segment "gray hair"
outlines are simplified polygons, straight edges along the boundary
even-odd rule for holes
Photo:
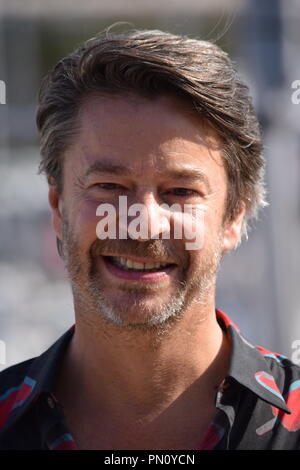
[[[243,205],[247,209],[243,224],[242,234],[247,235],[248,220],[257,217],[258,209],[266,205],[263,179],[265,162],[262,153],[262,146],[258,121],[254,111],[248,88],[240,78],[227,54],[213,43],[155,30],[149,31],[134,31],[124,34],[105,33],[90,39],[56,64],[43,80],[39,93],[37,115],[37,126],[41,136],[41,162],[38,171],[46,174],[49,183],[55,185],[59,193],[63,190],[63,156],[79,131],[78,115],[83,102],[89,94],[97,92],[119,95],[129,93],[137,93],[147,97],[153,97],[168,93],[185,100],[189,104],[190,108],[216,130],[222,144],[224,162],[228,180],[228,189],[224,221],[232,221]]]

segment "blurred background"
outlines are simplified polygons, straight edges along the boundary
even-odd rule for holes
[[[53,343],[74,321],[71,292],[62,263],[58,256],[48,207],[46,182],[43,176],[38,176],[39,148],[35,117],[38,88],[42,77],[57,61],[85,40],[118,21],[127,21],[135,28],[146,29],[153,28],[215,41],[231,55],[238,69],[250,88],[263,130],[267,168],[266,180],[269,206],[260,215],[259,220],[239,249],[225,256],[218,280],[217,306],[226,312],[239,326],[250,341],[290,357],[293,353],[293,342],[300,339],[300,249],[300,102],[300,96],[293,87],[300,78],[300,2],[296,0],[113,0],[107,2],[99,0],[25,0],[0,0],[0,78],[6,85],[5,103],[0,105],[0,339],[6,347],[5,361],[0,357],[0,370],[41,353]]]

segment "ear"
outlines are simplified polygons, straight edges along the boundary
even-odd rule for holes
[[[61,241],[62,239],[62,198],[58,194],[56,186],[53,184],[49,183],[48,186],[48,199],[50,206],[52,214],[52,225],[57,236]]]
[[[244,205],[243,206],[232,221],[228,222],[225,229],[223,237],[223,251],[229,251],[236,247],[240,240],[241,235],[242,225],[246,211]]]

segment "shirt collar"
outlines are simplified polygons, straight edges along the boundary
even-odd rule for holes
[[[281,393],[270,368],[267,362],[257,348],[247,341],[242,335],[236,324],[222,311],[217,308],[216,313],[217,319],[220,325],[229,335],[232,341],[232,352],[230,366],[227,376],[234,378],[237,382],[246,387],[263,400],[287,413],[291,413]],[[32,361],[27,371],[26,376],[21,384],[18,388],[18,392],[15,398],[13,407],[6,422],[1,431],[3,432],[19,419],[39,397],[41,393],[45,392],[52,393],[55,379],[64,353],[75,331],[75,324],[73,324],[53,345],[42,354]]]
[[[279,387],[269,366],[267,361],[261,353],[259,348],[253,345],[242,335],[238,326],[222,311],[218,309],[216,311],[217,319],[220,325],[229,335],[232,341],[232,349],[230,366],[227,376],[229,376],[261,398],[261,399],[287,413],[291,413],[280,391]],[[273,357],[276,361],[281,362],[278,358],[280,356],[264,349],[267,356]]]

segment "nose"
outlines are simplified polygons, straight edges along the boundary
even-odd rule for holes
[[[170,216],[169,211],[158,202],[153,192],[148,192],[143,194],[139,200],[143,202],[131,204],[128,208],[128,214],[129,218],[128,229],[128,233],[130,237],[140,241],[146,241],[150,239],[170,238]]]

